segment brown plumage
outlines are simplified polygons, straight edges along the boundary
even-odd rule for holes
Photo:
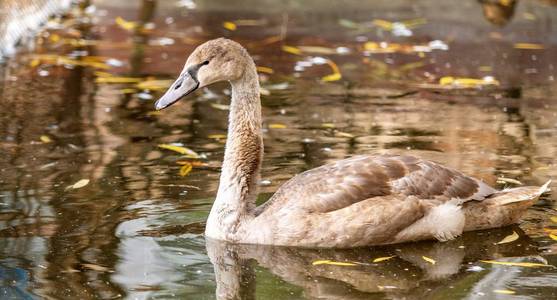
[[[541,187],[523,187],[510,190],[498,191],[479,180],[438,164],[411,156],[389,155],[365,155],[348,158],[301,173],[284,184],[266,204],[255,208],[263,149],[258,78],[254,63],[245,49],[233,41],[221,38],[201,44],[189,57],[179,79],[156,104],[157,109],[165,108],[195,89],[220,81],[230,81],[232,88],[232,96],[229,119],[229,131],[218,193],[207,222],[206,237],[240,243],[284,245],[310,247],[335,247],[339,248],[396,243],[434,238],[443,241],[453,239],[465,231],[498,227],[516,223],[524,212],[547,188],[549,182]]]

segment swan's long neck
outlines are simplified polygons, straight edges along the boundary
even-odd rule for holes
[[[206,236],[217,239],[228,240],[233,240],[242,223],[254,217],[255,202],[258,192],[259,175],[263,156],[263,144],[261,130],[261,109],[258,78],[254,63],[250,60],[250,66],[239,80],[231,81],[232,95],[229,117],[229,126],[224,158],[217,196],[210,213],[206,228]]]

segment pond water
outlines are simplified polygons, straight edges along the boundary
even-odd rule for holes
[[[153,103],[180,71],[187,55],[202,41],[225,35],[244,44],[259,66],[263,95],[265,159],[262,174],[260,203],[269,197],[283,182],[301,171],[357,154],[384,152],[409,153],[446,164],[501,188],[519,185],[538,185],[557,176],[557,8],[554,1],[376,1],[364,5],[358,1],[147,1],[99,1],[84,11],[75,10],[65,18],[56,18],[0,67],[0,299],[212,299],[218,294],[244,299],[395,299],[504,299],[548,299],[557,297],[557,267],[515,264],[523,262],[557,266],[557,194],[545,194],[517,226],[471,233],[448,243],[429,242],[348,250],[320,250],[207,243],[203,235],[204,223],[216,193],[227,126],[228,85],[221,84],[205,89],[165,111],[153,112]],[[195,151],[199,157],[192,159],[158,146],[162,144],[178,145]],[[359,263],[354,266],[312,264],[319,260]],[[498,243],[515,232],[519,236],[515,241]],[[516,265],[489,264],[486,260],[506,261]],[[375,258],[393,257],[376,263]]]

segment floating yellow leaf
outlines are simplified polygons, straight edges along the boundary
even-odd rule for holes
[[[499,177],[498,179],[497,177],[497,182],[502,183],[509,183],[517,185],[521,185],[523,184],[519,181],[515,179],[503,177]]]
[[[42,135],[41,134],[40,139],[43,143],[51,143],[52,141],[50,137],[46,135]]]
[[[135,86],[139,89],[146,90],[164,90],[168,89],[173,82],[173,80],[147,80],[145,81],[141,81]]]
[[[38,64],[39,66],[41,61],[38,59],[32,59],[30,63],[30,67],[32,67],[33,68],[38,66]]]
[[[549,237],[554,240],[557,241],[557,235],[553,234],[549,234]]]
[[[237,19],[239,20],[234,20],[234,23],[238,26],[262,26],[268,23],[266,19]]]
[[[95,80],[96,83],[137,83],[141,81],[142,80],[141,78],[131,77],[115,77],[110,76],[112,77],[97,77]]]
[[[272,68],[268,67],[261,66],[257,66],[257,71],[262,73],[273,74],[274,72],[274,70]]]
[[[515,45],[514,43],[514,48],[517,49],[536,50],[540,50],[545,48],[544,45],[540,44],[528,43],[516,43]]]
[[[122,89],[121,88],[120,93],[125,94],[132,94],[136,92],[137,92],[137,90],[133,88],[124,88],[126,89]]]
[[[78,189],[84,187],[89,184],[90,180],[88,179],[82,179],[78,181],[77,182],[70,186],[68,187],[74,189]]]
[[[552,265],[548,265],[539,263],[519,262],[496,261],[491,260],[481,260],[481,262],[492,264],[503,265],[509,266],[528,267],[555,267]]]
[[[499,85],[499,81],[495,80],[493,77],[487,76],[481,79],[469,78],[457,78],[450,76],[446,76],[439,79],[439,84],[445,86],[449,85],[465,87],[472,87],[492,85]]]
[[[237,29],[237,25],[235,23],[228,21],[224,22],[223,23],[223,27],[228,30],[233,31],[235,31]]]
[[[434,265],[435,263],[436,265],[436,261],[433,259],[426,256],[422,256],[422,259],[429,263]]]
[[[160,111],[150,111],[145,114],[148,116],[157,116],[162,114],[162,112]]]
[[[371,262],[375,263],[382,262],[388,260],[389,260],[395,257],[396,256],[389,256],[387,257],[380,257],[373,259],[373,261]]]
[[[327,60],[327,64],[330,66],[333,71],[333,73],[326,76],[322,77],[322,81],[336,81],[341,79],[342,77],[340,70],[336,64],[331,60]]]
[[[505,237],[505,238],[495,244],[502,244],[509,243],[515,241],[519,238],[519,236],[514,230],[512,234]]]
[[[207,136],[209,137],[207,138],[216,139],[225,139],[227,136],[224,134],[212,134]]]
[[[302,52],[299,48],[291,46],[285,45],[283,45],[281,49],[285,52],[297,55],[301,55],[302,53]]]
[[[327,75],[323,77],[322,78],[323,81],[327,81],[328,82],[333,81],[337,81],[341,79],[342,77],[343,76],[339,73],[332,73],[334,74]]]
[[[298,46],[297,48],[301,51],[307,53],[318,54],[325,55],[338,54],[337,50],[336,49],[318,46]]]
[[[272,129],[283,129],[287,128],[287,126],[283,124],[277,123],[272,123],[274,124],[269,124],[269,126],[268,127]]]
[[[221,110],[229,110],[231,106],[227,105],[213,103],[209,105],[211,105],[211,107]]]
[[[185,163],[187,164],[182,164],[184,165],[180,168],[179,175],[183,177],[188,175],[191,171],[193,167],[191,163]]]
[[[403,24],[408,28],[413,28],[418,26],[421,25],[427,24],[427,19],[423,18],[416,18],[418,19],[413,19],[407,20],[400,22]]]
[[[392,22],[380,19],[376,19],[372,21],[373,24],[386,30],[390,30],[389,31],[393,29],[393,24]]]
[[[334,128],[336,127],[334,123],[322,123],[321,126],[325,128]]]
[[[399,67],[398,69],[402,71],[407,71],[411,70],[425,66],[425,63],[421,61],[417,61],[419,62],[414,62],[405,64]]]
[[[345,262],[340,262],[328,260],[318,260],[313,262],[312,261],[312,265],[321,265],[325,264],[327,265],[344,266],[355,266],[358,264]]]
[[[510,290],[494,290],[493,292],[500,294],[504,294],[509,295],[515,294],[517,292]]]
[[[355,136],[349,133],[338,131],[337,132],[336,130],[335,135],[343,137],[351,138],[355,138],[353,137]]]
[[[112,75],[111,73],[100,71],[95,71],[94,74],[95,76],[100,77],[111,77]]]
[[[136,22],[128,21],[119,16],[115,19],[116,24],[122,28],[129,31],[133,30],[137,25],[137,23]]]
[[[56,43],[61,40],[60,36],[57,34],[51,34],[49,37],[49,41],[53,43]]]
[[[164,149],[176,152],[191,158],[200,158],[199,154],[198,154],[194,151],[190,149],[185,147],[168,144],[159,144],[158,147]]]
[[[551,221],[555,223],[557,223],[557,216],[554,216],[550,218]]]

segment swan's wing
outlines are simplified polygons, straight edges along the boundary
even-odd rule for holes
[[[284,184],[267,203],[258,208],[258,213],[271,209],[300,209],[310,212],[329,212],[341,209],[359,202],[377,197],[394,196],[398,199],[413,196],[422,199],[436,200],[441,203],[456,198],[464,202],[471,200],[481,200],[497,191],[477,179],[465,175],[457,171],[432,162],[409,156],[383,155],[376,156],[358,156],[328,164],[299,174]]]

